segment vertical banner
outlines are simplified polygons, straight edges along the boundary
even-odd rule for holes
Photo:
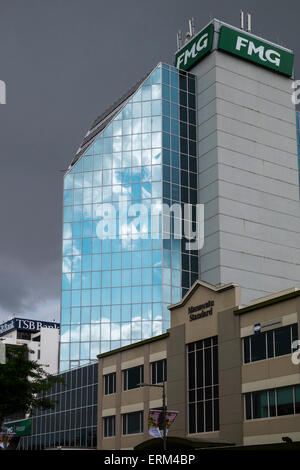
[[[157,438],[162,438],[163,436],[163,411],[161,410],[151,410],[149,411],[148,422],[148,426],[149,434],[154,437]],[[177,411],[167,411],[166,414],[166,434],[168,434],[168,430],[170,427],[174,422],[179,412]]]

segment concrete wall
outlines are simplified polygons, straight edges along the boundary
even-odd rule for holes
[[[241,373],[242,355],[240,333],[240,321],[239,317],[234,315],[232,308],[218,313],[218,339],[219,349],[218,353],[219,363],[219,389],[220,437],[221,439],[238,444],[243,444],[243,404],[241,384]]]
[[[197,75],[197,108],[198,116],[197,139],[199,182],[199,201],[205,205],[205,242],[201,253],[199,278],[213,284],[232,282],[238,282],[243,287],[242,302],[246,305],[251,299],[300,284],[300,214],[295,116],[295,108],[291,101],[291,79],[220,51],[214,51],[190,71]]]

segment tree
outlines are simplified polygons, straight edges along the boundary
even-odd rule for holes
[[[45,396],[46,392],[51,388],[53,384],[59,382],[63,383],[62,378],[48,374],[37,362],[28,359],[28,350],[26,345],[22,346],[18,346],[6,345],[6,364],[0,364],[0,431],[4,420],[14,413],[29,413],[33,408],[50,409],[54,407],[56,402]]]

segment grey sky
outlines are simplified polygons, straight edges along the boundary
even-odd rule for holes
[[[0,0],[0,79],[7,83],[7,105],[0,105],[0,214],[1,218],[0,245],[0,322],[12,314],[45,319],[59,318],[62,193],[62,170],[66,169],[91,122],[114,101],[157,63],[161,61],[172,63],[176,45],[176,33],[178,29],[186,32],[188,18],[194,16],[197,31],[215,17],[239,27],[239,8],[252,12],[253,32],[275,42],[294,49],[296,56],[296,78],[300,76],[300,61],[299,22],[300,5],[298,1],[279,2],[269,1],[238,1],[160,0],[24,0]]]

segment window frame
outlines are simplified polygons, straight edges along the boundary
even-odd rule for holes
[[[259,333],[246,336],[242,338],[243,365],[260,362],[265,360],[272,359],[285,356],[292,354],[293,350],[292,345],[293,341],[297,340],[299,335],[297,334],[298,332],[297,328],[295,328],[295,324],[298,328],[298,323],[291,323],[291,324],[268,330]],[[285,329],[289,329],[290,337],[290,352],[280,355],[276,355],[276,351],[275,334],[279,331]],[[256,360],[252,360],[252,349],[253,347],[251,339],[259,335],[264,335],[265,343],[265,358],[260,359]],[[272,333],[272,355],[269,355],[268,338]],[[249,361],[245,362],[246,356],[245,351],[246,345],[246,339],[249,343]],[[295,333],[297,337],[294,337]]]
[[[154,385],[160,384],[167,381],[167,360],[168,359],[164,358],[157,361],[154,361],[150,363],[151,369],[151,384]],[[163,364],[163,371],[162,376],[163,374],[163,380],[159,382],[157,379],[157,367],[160,362],[164,363]],[[155,378],[154,375],[154,368],[155,370]]]
[[[111,372],[113,373],[106,374],[103,376],[104,388],[104,395],[111,395],[116,393],[116,372]],[[110,377],[112,380],[112,385],[110,382]],[[110,391],[111,389],[112,387],[112,391]]]
[[[123,388],[122,386],[123,391],[128,391],[133,390],[139,388],[140,384],[143,383],[144,379],[144,364],[136,366],[126,369],[122,370],[123,382]],[[138,384],[134,387],[128,388],[128,375],[131,370],[139,368],[139,375],[140,377],[139,384]]]
[[[116,435],[116,416],[114,415],[110,415],[112,416],[107,416],[103,417],[103,438],[108,438],[115,437]],[[109,420],[111,420],[112,432],[113,433],[109,434]]]
[[[279,418],[283,416],[291,416],[300,414],[300,406],[298,413],[296,410],[296,390],[298,386],[300,392],[300,384],[295,384],[291,385],[263,390],[256,391],[244,393],[244,421],[251,421],[265,419]],[[268,412],[267,416],[254,418],[253,415],[253,393],[267,393]],[[278,391],[282,390],[284,389],[290,389],[292,393],[293,401],[292,407],[293,409],[293,413],[285,414],[279,414],[278,409]],[[274,402],[275,414],[271,414],[270,393],[274,393]],[[247,399],[250,399],[250,411],[251,417],[247,418],[247,408],[246,403]]]
[[[187,410],[188,434],[198,434],[219,431],[220,427],[219,404],[219,380],[218,347],[218,335],[211,337],[205,338],[195,342],[187,344]],[[205,371],[208,352],[210,353],[210,359],[209,364],[210,372],[209,376]],[[211,423],[206,417],[206,409],[210,409]],[[202,363],[202,367],[201,374],[197,373],[199,370],[198,360]],[[193,374],[193,381],[190,377],[190,366],[194,369]],[[199,378],[202,374],[201,387],[197,387]],[[193,417],[194,423],[194,430],[191,429],[191,417]],[[198,414],[202,406],[202,413]],[[205,383],[208,378],[210,383]],[[192,395],[194,399],[190,398]]]
[[[136,411],[128,413],[122,414],[122,435],[135,435],[144,433],[144,411],[142,410],[138,410],[140,411]],[[141,429],[137,432],[131,432],[133,433],[128,432],[128,415],[139,414],[139,429]],[[124,431],[125,429],[125,433]]]

